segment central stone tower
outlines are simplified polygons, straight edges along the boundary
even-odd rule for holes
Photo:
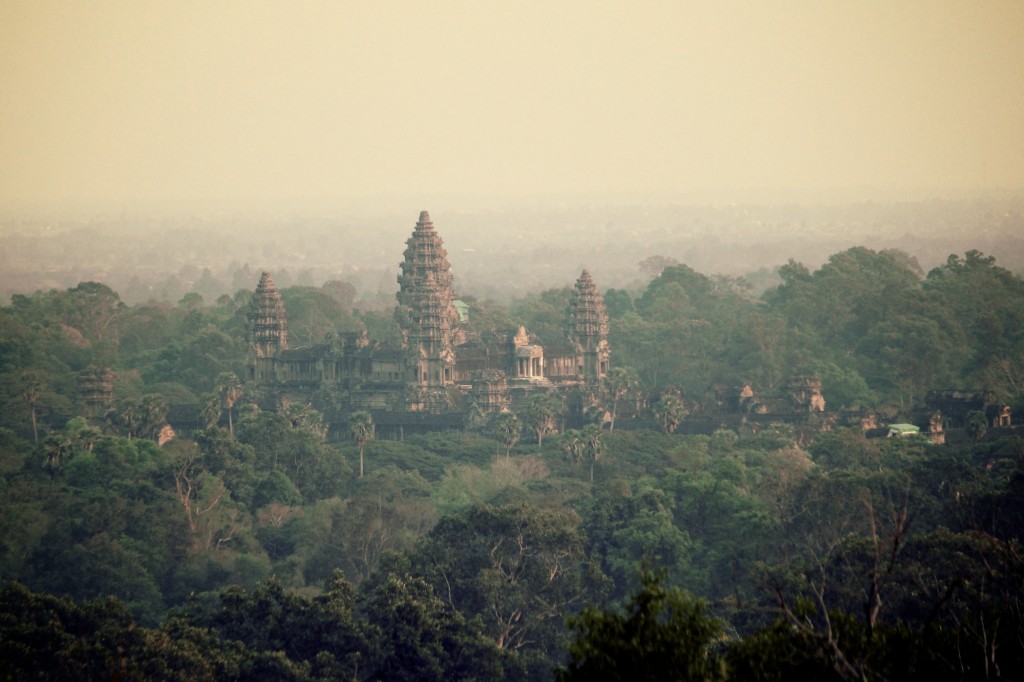
[[[288,348],[287,319],[282,297],[269,272],[263,272],[250,304],[248,319],[250,326],[250,350],[251,360],[250,379],[261,380],[273,376],[274,360],[280,352]]]
[[[574,287],[569,312],[568,336],[575,348],[577,355],[577,372],[586,382],[596,382],[603,378],[609,368],[610,350],[607,340],[609,329],[608,317],[603,299],[588,271],[583,270]]]
[[[413,233],[407,241],[398,281],[396,319],[402,331],[410,362],[408,381],[424,389],[442,389],[452,384],[455,376],[455,349],[462,337],[458,312],[453,305],[455,294],[452,287],[453,279],[447,253],[427,211],[421,211]],[[436,403],[439,396],[428,395],[437,391],[429,391],[422,396],[429,403]]]

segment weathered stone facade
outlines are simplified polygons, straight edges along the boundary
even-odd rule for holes
[[[421,427],[430,420],[397,417],[401,414],[447,415],[445,425],[455,413],[478,416],[510,408],[536,392],[593,390],[608,371],[611,352],[608,342],[608,319],[603,300],[589,273],[584,270],[576,283],[566,319],[566,338],[544,344],[521,326],[502,338],[470,338],[461,322],[448,255],[428,213],[423,210],[406,245],[398,277],[395,317],[403,337],[402,347],[387,347],[362,333],[342,335],[313,346],[289,348],[287,333],[287,316],[281,297],[270,275],[264,272],[252,298],[249,316],[251,345],[247,379],[269,404],[286,398],[308,400],[318,396],[340,414],[360,408],[374,411],[379,424],[391,415],[393,422]]]

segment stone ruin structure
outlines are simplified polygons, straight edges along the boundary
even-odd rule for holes
[[[797,376],[788,377],[783,383],[776,398],[764,398],[756,393],[752,384],[748,382],[736,389],[731,390],[721,385],[715,385],[711,389],[715,396],[715,400],[719,407],[749,415],[801,415],[821,413],[825,412],[825,400],[822,394],[820,377],[814,376]]]
[[[407,427],[419,430],[460,427],[466,414],[482,415],[514,407],[536,392],[555,391],[564,393],[592,391],[609,370],[608,318],[601,294],[585,269],[577,280],[567,315],[565,339],[542,342],[521,326],[501,338],[470,338],[462,322],[447,253],[428,212],[422,210],[399,265],[396,318],[403,340],[400,347],[387,347],[361,333],[345,334],[312,346],[291,348],[288,343],[287,315],[282,298],[269,273],[263,272],[249,309],[250,345],[247,379],[269,407],[286,400],[316,401],[321,408],[340,417],[353,409],[373,410],[379,430],[387,434],[390,423],[399,431]]]
[[[115,373],[108,367],[100,367],[91,365],[78,373],[77,380],[78,398],[84,415],[89,418],[94,418],[104,415],[114,404],[114,389]]]
[[[994,428],[1008,428],[1013,426],[1011,409],[1009,405],[997,399],[993,391],[985,390],[946,389],[928,391],[925,398],[925,404],[928,411],[941,413],[943,425],[947,428],[964,428],[968,412],[976,411],[984,413],[988,424]]]

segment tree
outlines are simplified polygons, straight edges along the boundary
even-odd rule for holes
[[[43,447],[45,454],[44,467],[49,471],[52,478],[55,478],[62,470],[65,462],[73,453],[73,441],[63,432],[57,432],[49,435],[43,440]]]
[[[712,647],[724,632],[721,623],[707,615],[704,603],[693,598],[678,588],[663,586],[663,579],[644,569],[641,578],[641,589],[630,597],[623,613],[587,608],[578,616],[568,618],[569,628],[577,637],[569,647],[569,664],[556,671],[556,681],[567,682],[580,680],[637,681],[674,680],[725,680],[724,662]]]
[[[582,430],[581,437],[584,448],[584,455],[590,462],[590,480],[593,484],[594,476],[594,464],[603,456],[604,438],[604,434],[600,424],[589,424]]]
[[[95,282],[81,282],[74,288],[67,290],[66,323],[80,330],[85,337],[93,341],[101,341],[116,337],[114,322],[122,315],[126,308],[116,292],[106,285]]]
[[[508,458],[511,450],[518,441],[521,435],[522,425],[518,417],[512,412],[503,412],[496,415],[492,423],[492,431],[500,444],[504,446],[506,458]]]
[[[562,448],[569,460],[574,464],[578,464],[582,459],[585,450],[585,446],[581,431],[573,429],[566,432],[562,441]]]
[[[175,482],[175,491],[186,517],[189,530],[192,534],[194,549],[204,550],[219,549],[242,529],[238,511],[232,504],[231,496],[222,479],[211,473],[203,466],[201,451],[194,442],[174,441],[164,448],[169,448],[171,474]]]
[[[684,418],[688,415],[688,411],[682,399],[674,394],[666,393],[654,404],[653,411],[655,416],[665,433],[670,434],[676,430]]]
[[[242,394],[242,384],[237,375],[231,372],[222,372],[217,376],[214,386],[214,390],[219,399],[221,407],[227,411],[229,422],[229,434],[234,436],[233,423],[233,407]]]
[[[427,582],[405,572],[389,571],[376,581],[364,583],[362,606],[367,614],[375,655],[368,661],[370,670],[365,679],[424,681],[502,679],[501,662],[503,652],[483,637],[479,630],[479,621],[468,622],[462,615],[450,609]]]
[[[21,386],[21,394],[24,401],[29,405],[33,432],[34,442],[38,442],[39,438],[37,422],[36,405],[43,387],[42,379],[37,371],[26,371],[20,376]]]
[[[296,342],[307,344],[320,343],[341,331],[359,331],[359,322],[354,319],[340,299],[327,290],[306,286],[295,286],[282,289],[281,294],[288,313],[289,336]]]
[[[375,434],[375,428],[371,414],[367,411],[360,410],[352,413],[350,417],[350,432],[354,441],[358,444],[359,450],[360,465],[359,470],[359,477],[363,479],[364,473],[364,451],[366,443],[373,439]]]
[[[984,438],[987,432],[987,421],[985,413],[979,410],[971,410],[965,416],[965,429],[972,440],[976,442],[981,442]]]
[[[130,398],[121,400],[115,409],[108,413],[108,417],[116,424],[120,425],[125,429],[129,440],[138,433],[141,421],[141,409],[138,401]]]
[[[639,268],[653,278],[657,278],[666,268],[679,265],[679,261],[672,257],[661,255],[653,255],[639,262]]]
[[[613,431],[620,401],[636,388],[638,382],[634,370],[627,368],[616,367],[608,371],[603,380],[603,384],[610,404],[611,421],[609,430]]]
[[[325,421],[323,413],[313,408],[312,404],[308,403],[304,405],[296,403],[289,403],[284,410],[285,417],[289,420],[293,429],[305,430],[315,435],[322,441],[327,437],[328,427]]]
[[[608,584],[594,556],[590,554],[579,516],[568,509],[546,509],[523,503],[498,506],[478,504],[461,514],[444,517],[419,545],[411,563],[433,586],[436,593],[467,620],[478,616],[487,635],[499,649],[543,656],[546,671],[561,653],[565,635],[564,618],[585,603],[600,603]]]
[[[209,429],[217,425],[220,419],[220,415],[222,411],[221,399],[217,394],[212,393],[203,397],[200,407],[200,415],[206,428]]]
[[[166,401],[160,394],[146,394],[139,400],[139,419],[141,427],[141,433],[152,439],[158,438],[160,431],[167,423],[168,406]]]
[[[545,394],[538,394],[531,397],[527,404],[524,415],[527,422],[536,433],[538,447],[542,447],[543,435],[556,432],[556,420],[560,407],[558,399],[553,396]]]

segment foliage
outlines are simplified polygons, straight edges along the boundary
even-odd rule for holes
[[[674,432],[679,426],[682,421],[687,415],[688,411],[683,400],[679,397],[671,393],[665,393],[653,407],[653,413],[664,431],[670,434]]]
[[[505,457],[508,458],[511,450],[518,442],[521,436],[522,428],[522,423],[515,413],[509,411],[497,413],[491,422],[490,429],[500,445],[505,448]]]
[[[861,428],[838,425],[871,409],[884,418],[914,414],[929,389],[980,387],[1015,408],[1024,403],[1024,292],[1021,279],[976,250],[954,257],[925,276],[907,254],[858,247],[835,254],[815,271],[792,261],[778,269],[781,284],[755,301],[741,280],[703,275],[677,262],[650,262],[660,272],[645,288],[607,292],[615,367],[601,387],[565,406],[539,393],[495,420],[494,429],[409,435],[401,442],[373,437],[372,415],[349,414],[364,430],[347,432],[339,418],[297,398],[276,408],[244,382],[247,292],[209,304],[209,276],[181,304],[128,304],[97,282],[15,297],[0,312],[0,579],[20,581],[0,592],[0,677],[180,679],[532,679],[587,675],[602,654],[602,673],[665,664],[716,678],[724,656],[735,679],[1022,677],[1021,530],[1024,526],[1024,446],[977,411],[939,447],[923,439],[874,439]],[[297,341],[330,342],[329,335],[368,328],[373,339],[400,341],[390,312],[349,314],[355,292],[340,283],[321,289],[291,287]],[[494,341],[515,320],[547,342],[561,339],[569,289],[555,289],[505,304],[468,298],[475,333]],[[804,414],[772,426],[756,411],[729,413],[732,387],[750,383],[762,408],[784,402],[791,374],[818,376],[830,410],[852,410],[833,425]],[[77,395],[80,374],[109,367],[117,376],[109,412],[93,416]],[[614,431],[578,420],[585,406],[602,401]],[[612,640],[641,632],[651,647],[619,647]],[[674,627],[689,635],[674,650],[662,636]],[[161,446],[157,440],[168,421],[181,433]],[[640,608],[661,616],[641,625]]]
[[[725,680],[725,667],[720,657],[712,648],[722,633],[722,624],[706,614],[706,606],[677,588],[666,587],[660,578],[645,571],[640,578],[641,588],[630,597],[623,613],[586,609],[580,615],[569,620],[569,627],[577,636],[569,647],[570,663],[556,673],[559,681],[583,680]]]

